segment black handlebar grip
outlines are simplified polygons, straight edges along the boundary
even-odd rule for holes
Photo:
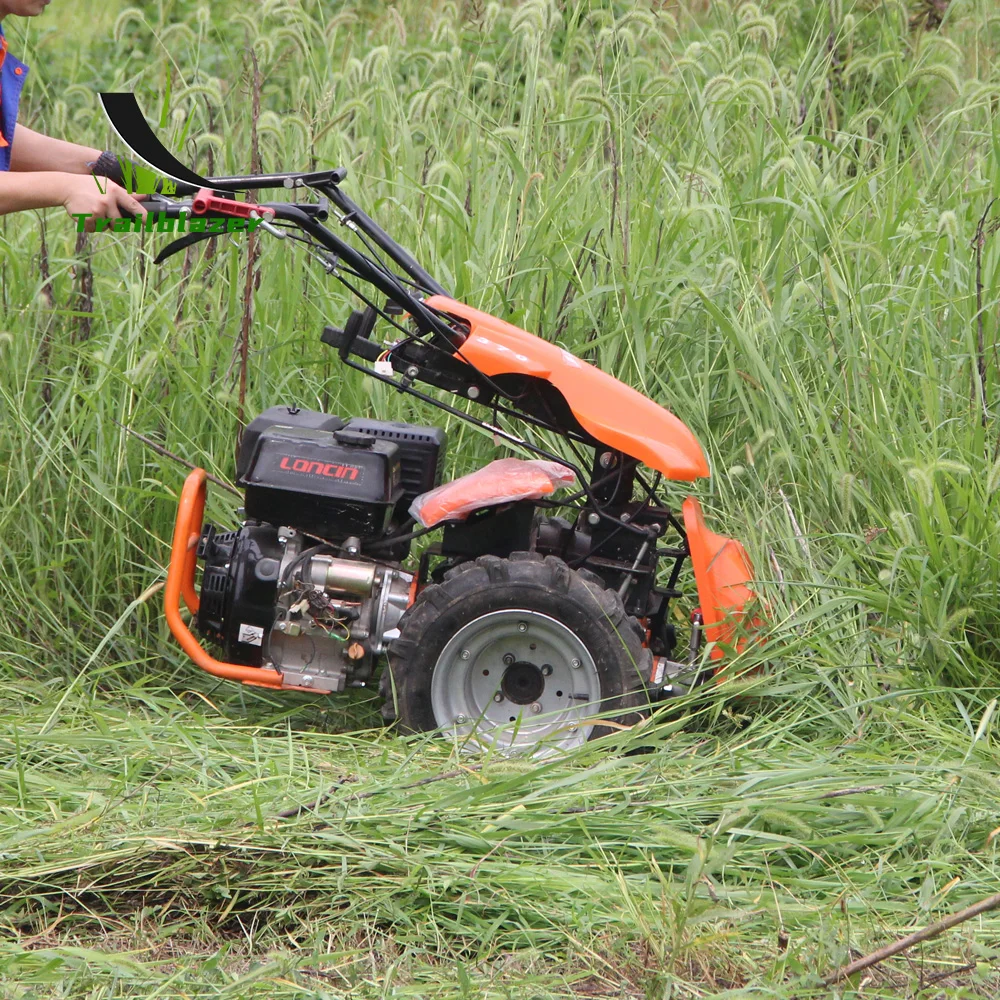
[[[381,345],[352,333],[349,328],[342,329],[331,326],[326,326],[321,337],[321,341],[339,352],[342,358],[346,358],[351,353],[365,360],[372,362],[377,361],[385,349]]]
[[[141,203],[148,213],[155,215],[162,213],[164,217],[175,219],[180,217],[181,211],[191,215],[190,205],[179,203],[161,195],[147,195]]]

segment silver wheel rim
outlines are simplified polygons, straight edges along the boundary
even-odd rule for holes
[[[580,638],[564,624],[536,611],[509,609],[481,615],[461,628],[443,648],[431,676],[431,705],[438,726],[507,753],[522,753],[534,749],[542,753],[562,752],[584,744],[592,732],[595,716],[601,709],[600,679],[594,659]]]

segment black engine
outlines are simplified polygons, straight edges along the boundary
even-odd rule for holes
[[[197,627],[208,638],[220,645],[228,662],[256,666],[272,666],[284,674],[286,684],[319,691],[341,691],[347,686],[362,686],[371,676],[374,660],[397,633],[396,626],[407,605],[413,576],[398,566],[409,550],[408,540],[391,541],[409,530],[408,508],[415,497],[439,484],[446,448],[445,431],[397,422],[353,419],[346,424],[335,415],[276,406],[259,416],[246,428],[237,461],[237,482],[245,491],[245,522],[238,530],[224,532],[206,524],[197,553],[204,563]]]

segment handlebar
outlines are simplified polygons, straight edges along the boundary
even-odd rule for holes
[[[303,216],[322,222],[329,217],[328,199],[322,197],[317,203],[266,202],[258,204],[216,197],[205,208],[197,204],[202,193],[198,192],[187,198],[177,199],[158,194],[147,195],[142,203],[148,212],[155,214],[163,213],[165,218],[179,219],[183,215],[210,219],[247,218],[250,211],[269,214],[271,218],[294,223],[301,221]],[[217,206],[225,202],[232,202],[233,210],[227,211]]]
[[[502,389],[461,355],[461,348],[470,333],[467,326],[426,303],[430,295],[451,296],[418,263],[335,185],[316,184],[323,194],[317,203],[285,202],[248,203],[207,188],[185,199],[170,198],[160,194],[146,196],[145,210],[175,219],[185,216],[207,219],[252,219],[257,215],[267,215],[258,221],[260,228],[281,238],[288,235],[273,223],[287,223],[301,230],[314,253],[321,258],[327,270],[367,304],[365,311],[352,313],[343,329],[326,327],[320,340],[337,351],[344,364],[519,445],[527,446],[549,460],[553,457],[498,426],[481,422],[467,413],[414,389],[415,381],[469,397],[487,406]],[[198,241],[222,234],[221,229],[189,232],[158,253],[156,262]],[[386,347],[368,337],[380,315],[404,334],[395,344]],[[324,224],[330,215],[329,200],[335,205],[338,222],[365,248],[364,253]],[[355,287],[354,278],[366,282],[385,295],[388,302],[381,308]],[[392,316],[408,314],[416,331],[406,330]],[[547,428],[547,422],[530,414],[521,414],[531,422]],[[377,251],[381,250],[408,278],[391,268]],[[293,176],[287,187],[308,186]],[[502,410],[517,415],[519,410]]]
[[[340,185],[347,176],[347,168],[339,167],[329,170],[305,172],[285,172],[272,174],[210,177],[206,179],[208,187],[229,191],[308,187],[315,188]],[[147,169],[134,160],[127,159],[111,151],[103,151],[95,161],[86,164],[96,176],[108,178],[133,193],[137,192],[140,170]],[[165,179],[161,177],[156,181],[154,191],[158,194],[170,194],[181,198],[199,193],[199,186],[172,177]]]
[[[403,312],[410,315],[422,334],[430,334],[447,353],[465,340],[444,317],[423,302],[426,292],[438,293],[441,288],[412,258],[352,202],[332,186],[324,189],[338,202],[340,224],[361,239],[371,256],[364,253],[323,224],[330,216],[329,201],[325,196],[313,203],[291,202],[246,202],[205,187],[189,198],[176,199],[159,194],[147,195],[143,205],[149,213],[169,219],[198,218],[209,220],[253,220],[259,217],[258,227],[282,239],[286,234],[273,223],[285,223],[295,226],[308,236],[313,244],[326,250],[324,265],[352,290],[366,301],[372,311],[370,330],[376,313],[381,312],[338,272],[343,271],[372,285]],[[343,360],[350,352],[369,362],[377,359],[382,350],[363,335],[330,338],[330,333],[324,335],[325,342],[337,348]],[[153,262],[158,263],[198,241],[246,228],[241,225],[202,231],[190,231],[161,250]],[[370,240],[383,248],[400,267],[414,277],[424,275],[426,279],[411,281],[390,270],[371,247]],[[300,186],[297,179],[310,175],[288,175],[292,180],[288,187]]]
[[[547,410],[541,416],[530,406],[517,407],[518,399],[528,394],[512,395],[465,358],[460,351],[471,331],[446,311],[450,293],[338,187],[347,172],[339,169],[321,172],[206,179],[210,187],[184,192],[189,197],[171,198],[159,193],[146,196],[144,210],[173,220],[186,216],[205,219],[252,220],[272,236],[288,236],[273,223],[289,223],[305,233],[303,241],[333,276],[368,305],[364,313],[354,312],[342,330],[327,326],[321,340],[337,349],[343,363],[357,370],[551,460],[561,460],[496,425],[479,420],[464,411],[416,390],[412,382],[420,381],[493,406],[494,413],[513,415],[550,430],[559,430],[558,423]],[[235,199],[235,192],[277,187],[289,189],[307,187],[321,195],[318,203],[282,202],[249,203]],[[237,228],[229,226],[191,231],[162,249],[155,263],[194,243]],[[379,315],[405,334],[387,349],[367,337]],[[331,202],[335,207],[339,223],[364,248],[363,252],[326,226]],[[387,297],[382,309],[352,284],[355,278],[367,283]],[[408,313],[416,332],[405,329],[392,316]],[[440,310],[428,304],[428,297],[439,296]],[[374,364],[374,369],[351,359],[351,355]],[[510,401],[514,408],[497,404],[496,397]],[[188,181],[203,181],[188,170]]]

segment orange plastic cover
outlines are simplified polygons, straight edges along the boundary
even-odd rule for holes
[[[575,472],[557,462],[508,458],[494,461],[474,472],[459,478],[416,497],[409,509],[410,514],[425,527],[430,527],[448,519],[461,519],[482,507],[524,499],[537,499],[551,494],[559,487],[572,485],[576,480]]]
[[[610,375],[559,347],[497,318],[444,296],[431,296],[426,301],[427,305],[460,318],[470,327],[470,334],[457,355],[489,376],[504,374],[520,374],[544,378],[561,392],[581,426],[597,440],[642,462],[672,479],[686,481],[709,475],[708,463],[695,436],[675,415]]]
[[[753,566],[742,544],[736,540],[719,535],[708,529],[704,521],[700,505],[693,496],[683,500],[682,508],[686,533],[705,627],[706,638],[711,642],[731,645],[736,629],[742,618],[746,604],[754,595],[748,584],[753,578]],[[714,659],[722,659],[726,652],[716,644],[709,655]]]

